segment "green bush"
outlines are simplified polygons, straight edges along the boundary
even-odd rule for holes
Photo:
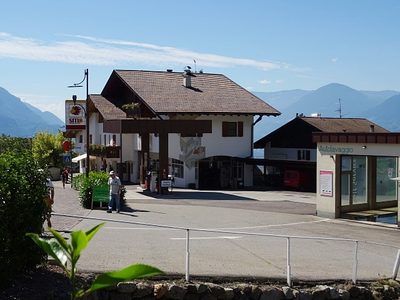
[[[107,185],[108,183],[109,174],[104,172],[91,171],[88,178],[86,178],[85,174],[81,174],[74,176],[73,180],[74,184],[73,184],[75,189],[79,190],[79,194],[80,200],[82,207],[87,208],[91,208],[92,193],[94,186]],[[124,186],[122,186],[120,195],[121,205],[124,203],[125,198],[126,190]]]
[[[103,185],[103,184],[107,185],[109,177],[107,173],[103,172],[91,171],[88,178],[86,178],[85,174],[81,174],[73,178],[79,191],[80,201],[81,199],[81,205],[85,208],[91,208],[92,191],[95,186]]]
[[[25,232],[30,232],[41,233],[42,227],[44,220],[45,205],[43,200],[43,196],[46,192],[46,175],[33,160],[31,154],[22,151],[17,154],[8,152],[0,153],[0,249],[0,285],[4,284],[15,275],[34,268],[45,259],[43,252],[39,251],[35,244],[25,236]]]

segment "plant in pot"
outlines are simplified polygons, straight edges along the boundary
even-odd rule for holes
[[[135,118],[140,116],[140,103],[136,102],[132,102],[132,103],[125,104],[120,107],[126,112],[128,117]]]

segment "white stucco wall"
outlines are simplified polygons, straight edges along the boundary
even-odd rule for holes
[[[204,134],[202,139],[202,143],[206,148],[206,155],[207,157],[223,155],[237,157],[247,157],[252,155],[251,150],[251,129],[253,120],[253,116],[239,116],[235,117],[229,116],[216,116],[210,117],[204,116],[198,119],[212,119],[212,134]],[[222,137],[222,121],[231,122],[236,122],[243,121],[243,137]]]
[[[335,178],[336,177],[335,170],[335,165],[336,157],[328,155],[323,155],[317,150],[317,165],[316,172],[317,172],[316,176],[317,180],[316,185],[316,205],[317,215],[321,217],[335,218],[336,208],[336,198],[335,183],[336,185]],[[328,171],[332,172],[332,196],[322,195],[320,177],[321,171]]]

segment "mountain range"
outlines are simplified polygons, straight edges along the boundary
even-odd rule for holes
[[[282,113],[282,114],[276,118],[272,117],[264,118],[255,126],[255,141],[266,135],[291,120],[298,114],[303,114],[304,116],[319,115],[322,117],[365,118],[391,131],[400,131],[400,92],[391,90],[379,91],[368,91],[356,90],[342,84],[332,83],[315,90],[292,90],[273,92],[255,92],[253,93]]]
[[[6,90],[0,86],[0,134],[10,135],[16,137],[33,137],[37,131],[46,131],[54,133],[58,131],[65,123],[51,112],[43,112],[37,108],[23,101],[19,98],[11,94]]]
[[[391,90],[379,91],[368,91],[356,90],[342,84],[332,83],[315,90],[286,90],[274,92],[255,92],[253,93],[282,113],[279,117],[264,117],[255,127],[254,137],[256,141],[291,120],[298,114],[308,116],[315,114],[325,117],[355,117],[366,118],[391,131],[400,131],[400,92]],[[44,112],[29,104],[0,87],[0,134],[22,137],[30,137],[39,131],[57,132],[65,123],[50,112]]]

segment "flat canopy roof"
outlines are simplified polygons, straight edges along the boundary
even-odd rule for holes
[[[109,133],[137,133],[141,134],[158,133],[178,133],[185,134],[208,133],[212,133],[212,120],[149,120],[121,119],[117,119],[115,120],[104,120],[103,131]]]

